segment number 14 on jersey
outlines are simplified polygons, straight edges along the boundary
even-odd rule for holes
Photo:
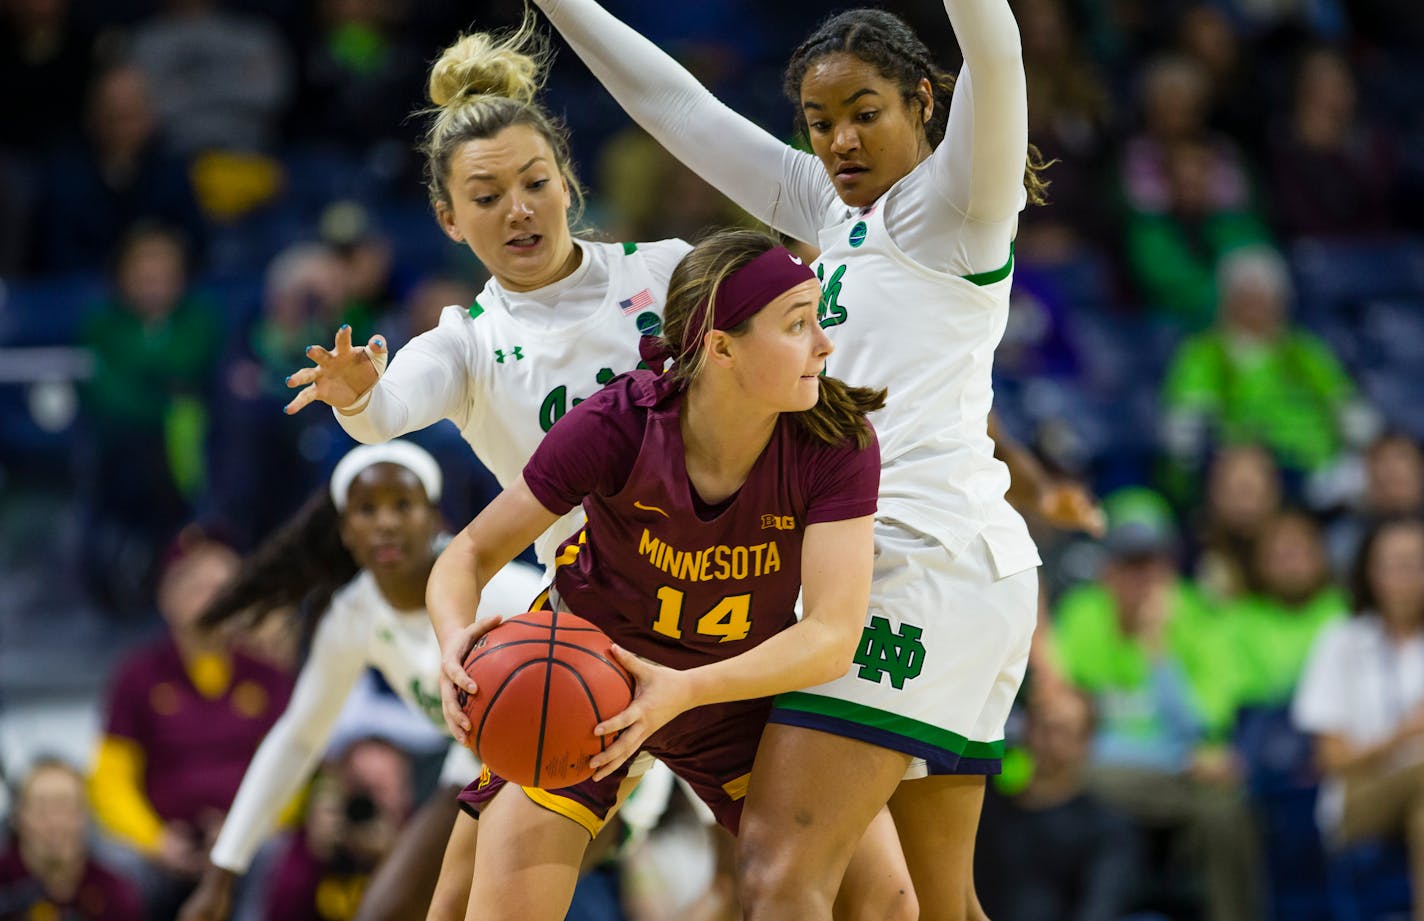
[[[749,635],[751,629],[750,614],[751,593],[725,596],[697,620],[696,633],[701,636],[716,637],[722,643],[743,640]],[[685,593],[670,586],[661,586],[656,594],[660,604],[659,614],[653,624],[654,632],[678,640],[682,639],[682,621]]]

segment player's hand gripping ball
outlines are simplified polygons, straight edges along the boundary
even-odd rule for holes
[[[632,700],[634,680],[612,655],[610,638],[592,623],[566,612],[535,611],[511,617],[479,639],[463,665],[479,691],[473,696],[459,689],[456,697],[470,724],[467,744],[494,774],[522,786],[556,789],[576,784],[594,774],[587,762],[614,740],[594,735],[594,726],[625,709]]]

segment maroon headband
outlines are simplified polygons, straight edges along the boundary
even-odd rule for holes
[[[806,281],[816,281],[816,276],[802,260],[783,247],[778,246],[757,257],[727,277],[718,288],[715,299],[712,328],[724,330],[732,329],[752,317],[774,299]],[[679,360],[689,358],[700,348],[707,305],[705,301],[695,310],[686,327],[679,355],[673,356],[660,337],[644,336],[640,342],[640,354],[650,367],[661,369],[666,361],[675,357]]]

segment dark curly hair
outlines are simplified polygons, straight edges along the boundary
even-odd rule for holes
[[[944,138],[956,78],[935,64],[926,45],[902,19],[882,9],[860,8],[836,14],[825,20],[793,53],[785,71],[783,89],[788,98],[797,105],[796,128],[802,135],[808,131],[804,115],[799,109],[801,85],[810,66],[829,54],[847,53],[872,66],[883,76],[899,85],[906,104],[920,104],[916,91],[922,78],[929,81],[934,95],[934,107],[925,129],[930,148],[937,148]],[[1030,204],[1046,204],[1048,181],[1041,175],[1048,166],[1035,144],[1027,148],[1024,182]]]

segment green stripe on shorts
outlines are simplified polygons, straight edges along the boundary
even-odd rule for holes
[[[972,741],[954,732],[911,718],[847,701],[801,692],[790,692],[776,696],[773,703],[776,708],[817,714],[866,726],[918,741],[969,759],[1001,759],[1004,754],[1004,741],[982,742]]]

